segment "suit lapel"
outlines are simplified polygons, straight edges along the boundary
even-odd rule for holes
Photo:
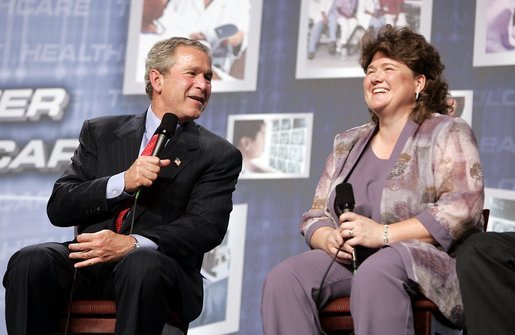
[[[113,131],[114,140],[108,144],[116,158],[111,161],[114,171],[124,171],[128,169],[136,159],[138,156],[144,131],[145,117],[145,113],[133,117],[120,123]]]
[[[192,120],[178,129],[175,135],[167,144],[164,148],[161,157],[164,159],[170,159],[172,163],[171,165],[163,170],[161,174],[164,177],[169,180],[173,179],[185,166],[189,164],[194,157],[196,150],[199,146],[199,140],[198,127]]]

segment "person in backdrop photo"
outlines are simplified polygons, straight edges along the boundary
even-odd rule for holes
[[[264,120],[236,120],[234,124],[233,144],[239,149],[243,157],[243,165],[241,174],[273,172],[273,169],[264,164],[259,162],[263,155],[265,150],[266,140],[266,124]]]
[[[486,14],[486,53],[500,53],[509,52],[515,50],[515,0],[490,0],[487,7]]]
[[[165,28],[159,20],[163,15],[166,8],[170,0],[144,0],[142,10],[141,33],[144,34],[155,34],[160,35],[165,32]]]
[[[507,335],[513,334],[515,327],[515,320],[512,316],[515,306],[515,247],[515,232],[497,232],[489,231],[485,233],[475,234],[469,237],[458,251],[456,258],[458,275],[463,302],[465,317],[465,323],[468,335],[482,335],[486,334]]]
[[[366,29],[370,27],[374,27],[374,29],[378,29],[380,27],[385,24],[384,13],[381,7],[380,0],[360,0],[358,4],[357,13],[356,13],[358,20],[359,24]]]
[[[400,27],[407,26],[407,22],[406,15],[404,8],[405,0],[380,0],[381,11],[383,12],[383,16],[386,24],[394,25]]]
[[[347,45],[349,41],[351,35],[358,24],[356,13],[357,8],[358,4],[358,0],[335,0],[335,5],[338,16],[337,20],[340,31],[338,42],[337,50],[339,50],[341,56],[345,58],[349,56],[347,52]]]
[[[157,42],[146,56],[145,90],[152,103],[143,114],[98,117],[84,122],[77,147],[69,165],[55,184],[47,206],[47,213],[52,224],[59,227],[76,227],[78,234],[74,240],[66,243],[45,243],[24,247],[11,257],[4,277],[7,329],[9,334],[54,334],[58,316],[70,299],[115,299],[117,314],[115,335],[160,334],[173,310],[187,324],[198,316],[202,310],[203,280],[200,272],[204,254],[221,243],[227,230],[232,206],[232,196],[241,169],[242,159],[240,152],[229,142],[195,123],[207,106],[211,92],[212,68],[208,49],[196,40],[174,37]],[[158,136],[159,156],[155,151],[155,130],[161,135],[165,119],[179,121],[167,129],[170,138]]]
[[[449,92],[438,50],[421,35],[409,29],[387,25],[378,30],[368,30],[361,41],[360,64],[364,71],[363,93],[371,118],[370,122],[337,134],[316,189],[312,206],[302,217],[301,232],[305,238],[310,250],[282,261],[269,272],[263,286],[261,311],[265,335],[284,335],[323,334],[317,312],[332,299],[349,295],[355,335],[373,334],[390,335],[414,334],[412,299],[423,295],[434,302],[444,317],[457,328],[463,325],[462,305],[453,255],[461,240],[472,232],[482,230],[484,193],[483,176],[475,135],[465,120],[447,115]],[[335,206],[336,188],[343,183],[351,184],[355,205],[353,211],[343,211]]]
[[[213,61],[213,68],[215,72],[215,79],[243,79],[246,59],[246,50],[248,45],[251,4],[251,0],[173,0],[168,4],[160,21],[166,28],[167,34],[192,38],[200,41],[210,48]]]
[[[329,40],[328,49],[329,55],[335,55],[337,47],[338,16],[335,5],[335,0],[322,0],[318,2],[312,1],[309,5],[318,8],[312,11],[315,13],[312,18],[313,22],[309,33],[308,46],[308,59],[314,59],[317,50],[321,35],[322,35],[326,29]]]

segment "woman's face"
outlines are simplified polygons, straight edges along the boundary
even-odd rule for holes
[[[365,101],[369,108],[380,118],[385,116],[404,115],[411,112],[415,105],[415,98],[416,92],[420,92],[423,89],[422,76],[414,76],[413,72],[403,63],[387,57],[382,52],[377,52],[374,56],[370,64],[367,69],[363,84]]]

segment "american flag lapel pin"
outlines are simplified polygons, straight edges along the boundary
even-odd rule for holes
[[[178,166],[180,166],[181,162],[181,160],[177,157],[176,159],[175,157],[174,163]]]

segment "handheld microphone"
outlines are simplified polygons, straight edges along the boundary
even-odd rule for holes
[[[339,218],[342,213],[349,212],[353,212],[355,205],[355,203],[352,186],[350,183],[342,183],[336,186],[336,196],[335,200],[334,209]],[[362,262],[372,254],[378,250],[376,249],[372,249],[358,245],[353,248],[352,257],[352,264],[353,270],[355,273],[358,267],[358,262]]]
[[[344,182],[336,186],[336,195],[334,207],[335,212],[339,216],[345,212],[351,212],[354,210],[355,202],[352,185],[349,183]]]
[[[348,212],[352,212],[355,206],[355,202],[352,185],[349,183],[344,182],[336,186],[336,196],[334,205],[334,209],[338,217],[343,213]],[[357,260],[355,251],[353,248],[352,257],[352,262],[353,272],[355,273],[357,269]]]
[[[151,155],[154,156],[158,156],[163,148],[170,137],[172,137],[175,132],[177,125],[178,121],[178,117],[174,114],[170,113],[164,113],[161,123],[154,133],[158,135],[156,142]],[[136,199],[139,197],[140,189],[136,193]]]
[[[175,132],[178,122],[178,118],[175,114],[171,113],[165,113],[162,118],[161,123],[155,132],[158,136],[155,146],[152,152],[152,156],[158,156],[168,140],[172,137]],[[132,234],[132,230],[134,225],[134,213],[140,194],[141,189],[138,189],[135,195],[134,201],[131,212],[132,212],[130,226],[130,234]]]
[[[335,187],[336,194],[334,206],[334,209],[338,217],[345,212],[352,212],[355,206],[355,201],[352,186],[350,183],[344,182]],[[315,300],[319,305],[320,301],[322,288],[328,273],[330,269],[336,260],[338,254],[341,250],[343,246],[343,243],[339,248],[325,272],[320,283],[319,288]],[[357,268],[356,256],[354,250],[352,253],[352,262],[353,272],[356,272]],[[322,329],[322,334],[326,334],[325,333]]]
[[[165,113],[160,124],[155,133],[159,135],[155,146],[152,152],[152,156],[158,156],[165,145],[168,139],[172,137],[175,132],[178,122],[178,118],[175,114],[171,113]]]

